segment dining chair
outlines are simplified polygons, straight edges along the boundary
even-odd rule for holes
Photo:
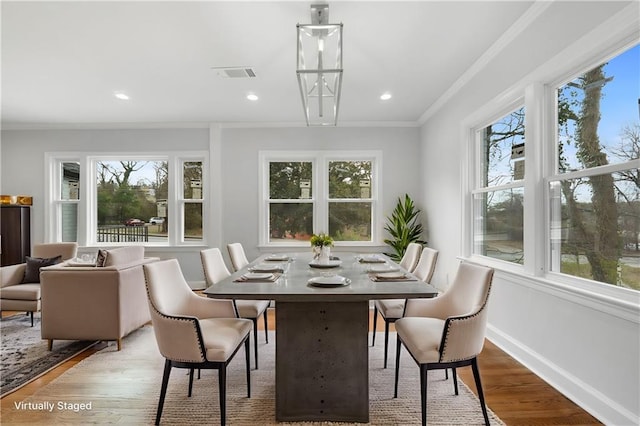
[[[171,259],[143,265],[151,319],[159,351],[165,359],[165,364],[155,424],[159,426],[172,367],[189,369],[189,398],[192,392],[194,369],[217,369],[218,373],[221,425],[226,425],[226,367],[243,344],[245,348],[246,363],[247,397],[251,397],[250,376],[250,353],[249,337],[251,329],[251,320],[237,318],[232,300],[209,299],[195,294],[185,280],[177,260]]]
[[[422,425],[426,425],[427,413],[427,374],[429,370],[452,368],[455,393],[458,396],[458,389],[456,368],[471,366],[486,426],[489,422],[478,366],[477,357],[483,348],[487,321],[488,301],[494,270],[488,267],[462,262],[459,267],[456,276],[449,289],[440,296],[432,299],[407,299],[404,317],[395,322],[397,337],[394,397],[398,397],[398,389],[401,347],[405,347],[419,366],[422,416]]]
[[[254,346],[255,368],[258,369],[258,334],[257,319],[262,315],[264,319],[265,340],[268,345],[268,326],[267,309],[270,303],[268,300],[244,300],[238,299],[233,301],[238,312],[239,317],[251,320],[253,324]],[[211,248],[200,251],[200,253],[206,281],[208,286],[216,284],[231,275],[224,262],[221,252],[218,248]]]
[[[234,272],[236,272],[246,266],[250,263],[247,258],[243,247],[241,243],[231,243],[227,245],[228,251],[231,261]]]
[[[422,245],[418,243],[413,242],[408,244],[404,254],[399,263],[400,266],[405,269],[409,272],[413,272],[418,262],[422,249]]]
[[[384,368],[387,368],[388,348],[388,340],[390,323],[394,323],[397,319],[402,318],[405,306],[406,299],[382,299],[374,301],[373,333],[372,346],[375,346],[375,342],[378,312],[385,322],[385,337],[384,360]],[[428,284],[433,276],[438,255],[438,251],[428,247],[422,249],[418,263],[413,272],[416,277]]]

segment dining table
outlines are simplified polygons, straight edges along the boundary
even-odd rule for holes
[[[314,258],[312,252],[278,253],[265,254],[229,277],[207,288],[204,293],[207,297],[223,299],[275,300],[276,334],[275,387],[276,421],[322,421],[369,422],[369,354],[368,341],[370,300],[381,299],[431,298],[439,293],[434,287],[420,280],[383,254],[334,251],[328,260]]]

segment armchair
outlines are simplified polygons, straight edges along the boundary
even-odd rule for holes
[[[476,356],[481,352],[484,342],[488,311],[488,301],[493,274],[493,269],[463,262],[459,267],[456,277],[448,290],[442,295],[433,299],[409,299],[406,304],[404,317],[396,321],[397,339],[394,398],[397,398],[401,347],[405,346],[420,368],[420,380],[422,415],[422,424],[426,426],[427,412],[427,370],[452,368],[455,394],[458,395],[456,368],[471,365],[485,422],[488,426],[489,422]]]
[[[250,371],[249,336],[251,328],[251,320],[237,318],[232,301],[208,299],[193,293],[184,279],[178,262],[175,258],[143,266],[148,294],[148,305],[159,350],[165,360],[165,365],[155,424],[159,425],[171,370],[173,367],[189,369],[189,397],[191,394],[194,369],[218,369],[221,424],[224,425],[226,420],[226,367],[244,343],[248,397],[250,397]]]
[[[34,312],[41,311],[41,287],[37,262],[32,261],[25,263],[0,267],[0,311],[24,311],[30,314],[32,327],[34,324]],[[31,259],[52,259],[58,256],[63,261],[75,258],[77,251],[77,243],[73,242],[65,243],[51,243],[34,245]]]

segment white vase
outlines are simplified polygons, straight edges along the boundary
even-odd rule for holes
[[[328,264],[330,259],[330,246],[322,246],[320,251],[320,255],[318,261],[319,263],[324,264]]]

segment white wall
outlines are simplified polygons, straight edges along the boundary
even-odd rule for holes
[[[640,296],[626,302],[575,289],[544,279],[497,269],[490,303],[489,338],[606,424],[624,425],[640,423]],[[544,26],[533,23],[495,56],[434,114],[427,119],[422,129],[423,197],[429,224],[429,238],[433,247],[441,251],[433,281],[445,287],[456,272],[459,257],[465,254],[461,232],[463,222],[461,193],[463,169],[463,122],[488,103],[500,104],[500,99],[512,99],[529,84],[549,82],[546,78],[557,78],[571,66],[582,65],[577,58],[586,61],[598,52],[618,48],[625,37],[638,40],[638,4],[616,15],[621,6],[596,2],[581,4],[579,13],[568,3],[549,6],[558,14],[556,25],[550,20]]]
[[[46,152],[135,152],[189,150],[207,151],[219,149],[221,161],[212,161],[210,186],[221,186],[221,198],[212,200],[214,213],[219,208],[220,220],[211,220],[212,228],[204,231],[211,237],[210,245],[220,245],[226,257],[226,244],[230,242],[242,242],[250,259],[258,256],[258,154],[260,150],[379,150],[383,152],[382,169],[383,215],[389,215],[398,197],[406,193],[417,196],[420,188],[419,156],[420,148],[419,129],[415,127],[400,127],[362,128],[358,127],[318,128],[297,127],[293,128],[223,128],[218,134],[214,129],[211,136],[209,129],[97,130],[6,130],[2,132],[0,193],[33,195],[32,222],[32,243],[44,241],[44,156]],[[163,258],[177,257],[188,281],[204,281],[199,255],[201,246],[193,247],[153,247],[146,250],[147,255]]]

